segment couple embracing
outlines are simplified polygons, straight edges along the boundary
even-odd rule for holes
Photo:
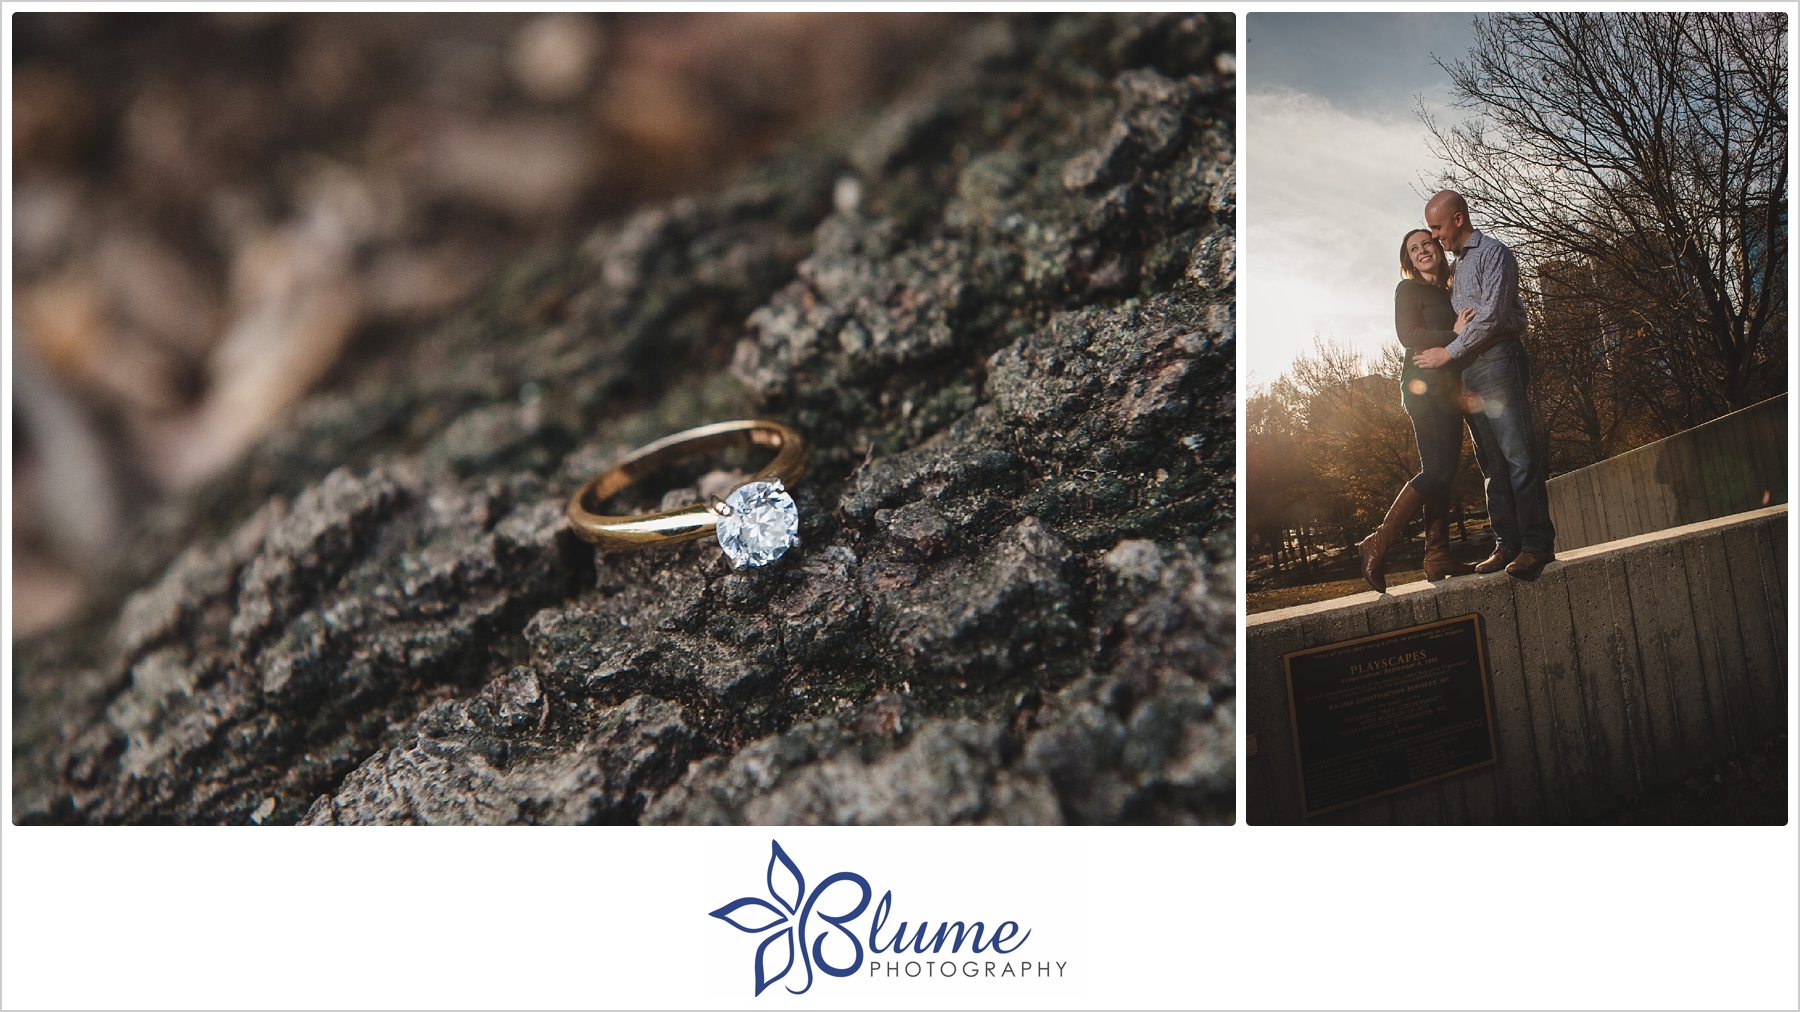
[[[1422,469],[1402,489],[1379,528],[1359,544],[1364,580],[1377,591],[1385,593],[1384,557],[1410,520],[1423,510],[1426,534],[1424,570],[1428,580],[1502,570],[1528,580],[1554,559],[1554,529],[1550,519],[1543,465],[1532,442],[1532,416],[1527,394],[1528,360],[1521,341],[1528,321],[1518,291],[1518,264],[1507,246],[1473,228],[1463,196],[1447,189],[1434,195],[1425,207],[1426,227],[1405,234],[1400,253],[1402,279],[1395,293],[1396,330],[1409,355],[1401,377],[1402,401],[1414,428]],[[1472,566],[1453,561],[1448,544],[1448,508],[1466,423],[1484,479],[1488,513],[1497,544],[1490,558]],[[1454,279],[1445,250],[1455,251]]]

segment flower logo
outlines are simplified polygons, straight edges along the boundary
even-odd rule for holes
[[[790,974],[798,957],[806,979],[801,989],[787,988],[792,994],[803,994],[812,987],[814,966],[830,976],[844,977],[855,973],[864,962],[861,942],[845,925],[867,909],[872,891],[866,879],[852,872],[839,872],[826,878],[808,894],[804,875],[776,840],[771,842],[772,851],[766,874],[768,900],[753,896],[736,899],[709,914],[751,935],[769,932],[756,949],[754,965],[755,995]],[[850,943],[855,957],[845,966],[836,966],[827,960],[824,947],[831,931],[821,932],[808,943],[808,922],[816,915],[818,920],[832,926]],[[834,885],[848,883],[860,888],[860,900],[847,913],[831,914],[814,910],[821,897]]]

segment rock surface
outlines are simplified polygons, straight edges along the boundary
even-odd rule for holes
[[[13,803],[16,821],[122,823],[885,823],[1220,822],[1233,819],[1233,79],[1216,65],[1234,46],[1230,15],[1000,19],[971,34],[927,84],[879,117],[783,154],[724,190],[647,209],[570,249],[515,264],[455,320],[365,363],[223,480],[144,517],[119,579],[125,592],[68,628],[15,646]],[[816,447],[797,501],[801,544],[767,569],[733,571],[709,541],[641,554],[597,553],[567,532],[561,504],[586,476],[637,445],[689,425],[754,415],[785,420]]]

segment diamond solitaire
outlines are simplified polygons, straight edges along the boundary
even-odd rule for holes
[[[715,536],[734,567],[763,566],[779,558],[797,543],[798,511],[786,485],[802,478],[810,451],[799,433],[779,423],[761,419],[714,423],[666,436],[623,456],[609,468],[589,478],[570,498],[564,512],[572,533],[610,552],[671,545]],[[776,456],[722,502],[698,502],[650,513],[612,515],[595,512],[625,488],[677,462],[735,448],[775,451]]]
[[[717,539],[735,568],[763,566],[781,557],[787,549],[797,544],[798,515],[796,505],[780,480],[770,482],[751,482],[735,490],[713,510],[718,514]]]

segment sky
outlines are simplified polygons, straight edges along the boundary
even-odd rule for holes
[[[1440,167],[1427,150],[1417,107],[1422,102],[1442,122],[1456,122],[1464,113],[1451,107],[1448,76],[1431,62],[1434,55],[1448,62],[1461,56],[1472,41],[1471,14],[1293,13],[1249,13],[1245,70],[1248,108],[1243,192],[1245,235],[1241,252],[1239,366],[1252,389],[1272,382],[1319,337],[1347,343],[1372,360],[1394,339],[1392,292],[1398,280],[1398,251],[1403,234],[1420,225],[1429,181]]]

